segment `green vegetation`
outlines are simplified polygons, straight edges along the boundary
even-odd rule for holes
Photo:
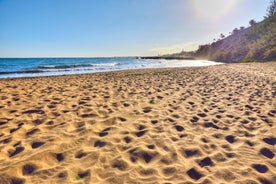
[[[267,9],[267,16],[270,17],[275,16],[276,14],[276,0],[271,0],[270,3],[270,5]]]
[[[206,59],[223,62],[242,62],[263,61],[267,61],[276,60],[276,15],[267,18],[263,21],[259,23],[253,23],[251,27],[239,29],[235,28],[230,36],[223,38],[223,37],[219,40],[210,44],[200,46],[198,50],[193,53],[194,57],[202,59]]]
[[[264,20],[258,23],[254,20],[249,20],[250,27],[246,28],[242,26],[240,29],[236,28],[232,31],[231,35],[225,37],[222,33],[219,39],[214,39],[214,43],[199,46],[199,49],[194,52],[183,52],[176,54],[171,55],[174,56],[183,57],[187,56],[196,58],[201,59],[206,59],[223,62],[229,63],[236,62],[271,61],[273,60],[276,61],[276,0],[272,0],[267,10],[267,15]]]

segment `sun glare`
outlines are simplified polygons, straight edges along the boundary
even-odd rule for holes
[[[196,16],[202,20],[209,21],[219,21],[226,16],[234,9],[237,4],[241,2],[240,0],[205,0],[203,4],[203,1],[201,0],[193,0],[192,2],[191,0],[193,10],[193,14],[194,12]]]

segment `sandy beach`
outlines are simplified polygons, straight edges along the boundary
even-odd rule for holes
[[[0,79],[0,184],[9,184],[49,183],[54,184],[84,183],[103,184],[108,183],[117,184],[188,184],[193,183],[216,184],[220,183],[251,184],[260,183],[265,184],[276,183],[276,61],[267,63],[235,64],[201,67],[134,70],[78,75],[9,79]]]

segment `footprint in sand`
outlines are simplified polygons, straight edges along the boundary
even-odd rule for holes
[[[228,142],[232,144],[232,143],[236,142],[235,136],[231,135],[226,136],[225,138]]]
[[[32,175],[35,171],[37,168],[35,165],[31,164],[25,164],[22,169],[22,174],[25,175]]]
[[[103,141],[98,140],[94,143],[94,147],[100,147],[100,148],[105,146],[107,143]]]
[[[262,164],[253,164],[252,167],[257,171],[260,173],[266,173],[268,170],[267,166]]]
[[[33,142],[31,146],[33,148],[31,149],[35,149],[39,147],[40,147],[46,143],[44,142]]]
[[[79,172],[78,174],[79,178],[84,178],[89,176],[90,175],[90,171],[88,169],[87,171]]]
[[[133,140],[131,138],[127,136],[128,137],[124,137],[124,141],[127,143],[129,143]]]
[[[200,160],[198,164],[202,167],[209,166],[213,166],[214,164],[210,157],[207,157],[205,158],[201,160]]]
[[[128,162],[126,162],[122,160],[116,160],[112,163],[112,167],[122,171],[124,171],[129,167],[127,163]]]
[[[271,137],[269,138],[264,138],[263,141],[268,144],[271,145],[275,145],[276,143],[276,138],[275,137]]]
[[[64,160],[64,155],[61,153],[57,153],[55,156],[58,161],[60,162]]]
[[[273,159],[275,155],[270,149],[266,148],[262,148],[260,151],[261,154],[266,157],[270,159]]]
[[[199,180],[202,176],[203,178],[203,175],[195,169],[193,168],[191,168],[191,169],[187,171],[188,176],[193,179],[195,180]]]
[[[81,159],[81,158],[86,156],[88,154],[82,151],[78,151],[75,155],[75,158]]]
[[[12,157],[22,152],[22,150],[23,152],[25,148],[20,146],[18,147],[16,147],[15,151],[11,153],[10,153],[9,157]]]

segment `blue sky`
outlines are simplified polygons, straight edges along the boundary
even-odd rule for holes
[[[248,26],[249,20],[254,19],[258,21],[262,20],[266,13],[266,9],[269,4],[269,0],[0,0],[0,57],[81,57],[154,55],[175,52],[179,51],[183,49],[188,50],[196,49],[199,44],[203,44],[211,42],[214,38],[218,38],[221,32],[226,35],[236,27],[244,26]]]

